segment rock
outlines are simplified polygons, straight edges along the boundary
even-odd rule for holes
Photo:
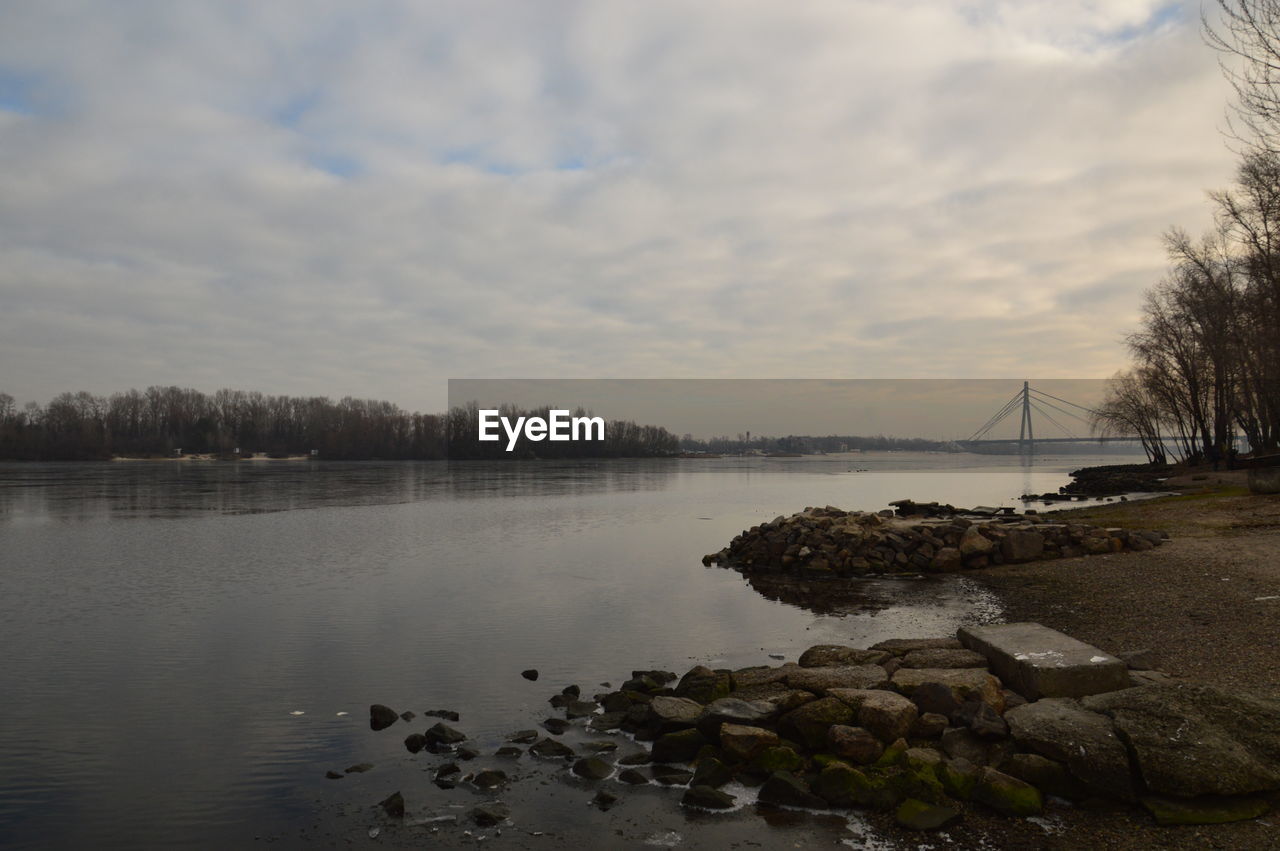
[[[400,792],[396,791],[378,804],[387,815],[394,818],[403,818],[405,811],[405,805],[404,800]]]
[[[1107,716],[1086,709],[1076,700],[1069,698],[1046,698],[1011,710],[1004,716],[1009,725],[1014,741],[1023,747],[1060,762],[1064,762],[1075,777],[1106,795],[1128,801],[1135,799],[1128,752],[1114,731],[1111,720]],[[1175,742],[1173,747],[1182,748],[1183,744]]]
[[[798,662],[801,667],[834,667],[859,666],[873,664],[881,664],[889,659],[891,654],[884,650],[870,650],[841,645],[817,645],[806,650],[800,657]]]
[[[502,823],[509,817],[510,811],[506,804],[499,801],[493,801],[480,804],[472,808],[469,814],[472,821],[480,827],[491,827]]]
[[[682,806],[706,809],[717,810],[732,809],[735,805],[735,797],[709,786],[694,786],[686,791],[681,800]]]
[[[844,688],[849,689],[874,689],[887,687],[889,679],[884,669],[878,665],[856,665],[854,666],[836,666],[805,668],[797,667],[790,670],[787,675],[786,682],[792,689],[799,689],[819,694],[826,694],[832,689]]]
[[[655,781],[663,785],[685,785],[691,782],[694,773],[684,769],[662,765],[654,765],[650,770]]]
[[[333,780],[339,779],[343,779],[345,775],[339,772],[331,770],[327,770],[325,776],[326,778]]]
[[[832,806],[841,807],[850,807],[855,804],[858,791],[865,788],[869,782],[864,774],[846,763],[838,760],[831,762],[824,767],[811,785],[811,791]]]
[[[523,755],[523,751],[518,747],[512,745],[508,745],[499,748],[494,752],[494,756],[502,758],[517,758]]]
[[[1014,690],[1032,700],[1044,697],[1078,697],[1121,689],[1129,687],[1128,667],[1119,659],[1062,633],[1033,622],[998,625],[962,627],[957,634],[967,647],[980,653],[988,659],[992,671]]]
[[[532,681],[536,681],[539,677],[539,672],[535,669],[528,669],[521,672],[521,676],[527,680]]]
[[[911,736],[917,738],[929,739],[939,737],[949,725],[948,717],[937,713],[929,712],[919,716],[912,727]],[[947,689],[948,696],[951,693]]]
[[[486,769],[475,774],[472,778],[472,783],[477,787],[483,789],[489,789],[498,787],[507,783],[508,777],[505,772],[493,769]]]
[[[696,666],[685,674],[674,689],[674,694],[678,697],[685,697],[702,704],[706,704],[723,697],[727,697],[730,691],[730,672],[717,672],[703,666]]]
[[[946,761],[934,771],[947,795],[960,800],[969,800],[978,782],[979,776],[979,767],[969,760],[962,758],[954,758]]]
[[[581,695],[581,687],[575,684],[570,685],[561,690],[561,695],[573,699],[578,699]]]
[[[407,709],[406,711],[400,713],[399,715],[400,719],[406,722],[409,722],[416,718],[416,713]]]
[[[753,757],[748,766],[751,771],[757,774],[767,775],[776,772],[789,772],[800,771],[804,766],[804,759],[790,747],[778,746],[765,749]]]
[[[826,743],[828,729],[834,724],[851,724],[854,720],[854,712],[849,706],[837,698],[827,697],[810,702],[782,716],[779,722],[779,731],[806,744],[812,748],[819,748]]]
[[[572,700],[563,707],[566,715],[566,718],[570,720],[588,717],[594,715],[598,706],[594,701]]]
[[[1036,531],[1011,529],[1006,534],[1000,544],[1001,555],[1006,563],[1020,563],[1038,559],[1043,555],[1045,548],[1045,536]]]
[[[936,776],[936,772],[941,766],[945,760],[940,752],[931,748],[913,747],[907,749],[904,755],[904,762],[909,768],[919,771],[923,770]]]
[[[829,727],[828,736],[832,752],[837,756],[847,759],[856,764],[864,765],[874,763],[883,753],[884,747],[880,740],[866,728],[836,724]]]
[[[1089,789],[1073,776],[1064,764],[1037,754],[1025,753],[1018,753],[1013,755],[1001,765],[1000,769],[1004,772],[1036,787],[1045,794],[1069,800],[1081,800],[1089,795]]]
[[[435,717],[454,723],[460,722],[460,715],[456,711],[448,710],[429,710],[422,713],[426,716]]]
[[[379,731],[392,725],[399,719],[399,715],[391,708],[381,704],[374,704],[370,706],[370,728],[374,731]]]
[[[987,805],[1004,814],[1025,817],[1039,814],[1043,809],[1043,799],[1039,790],[1023,781],[991,768],[985,768],[980,771],[977,785],[973,789],[971,799]]]
[[[1280,789],[1280,701],[1242,692],[1230,692],[1208,685],[1182,683],[1163,685],[1148,685],[1084,699],[1084,706],[1109,716],[1133,753],[1138,768],[1148,790],[1155,795],[1183,797],[1249,794]]]
[[[907,639],[891,639],[872,645],[872,650],[884,650],[900,656],[916,650],[931,649],[962,649],[963,647],[959,640],[953,637],[941,637],[939,638]]]
[[[940,746],[947,755],[953,758],[961,758],[980,766],[985,765],[988,761],[989,747],[971,731],[966,728],[951,727],[944,731],[940,738]]]
[[[940,683],[922,683],[913,690],[910,696],[922,716],[929,714],[940,715],[946,720],[959,708],[961,704],[950,687]]]
[[[591,802],[601,810],[607,810],[617,802],[618,798],[617,796],[605,789],[599,789]]]
[[[794,665],[786,665],[778,667],[759,666],[737,670],[731,673],[731,686],[734,691],[783,682],[789,670],[795,667]]]
[[[906,753],[909,747],[905,739],[899,739],[888,745],[875,765],[882,767],[896,765],[902,762],[905,758]]]
[[[588,750],[598,753],[617,751],[618,746],[618,742],[610,740],[597,740],[584,743],[584,747]]]
[[[630,785],[639,785],[648,784],[649,778],[642,772],[633,768],[629,768],[620,772],[618,776],[618,780],[623,783]]]
[[[423,734],[417,733],[413,733],[406,737],[404,741],[405,748],[411,753],[419,753],[427,744],[427,739]]]
[[[648,752],[639,751],[624,756],[618,759],[617,763],[621,765],[646,765],[653,761],[651,756]]]
[[[930,562],[929,569],[935,572],[948,573],[958,571],[963,568],[963,556],[958,548],[950,547],[945,547],[938,550]]]
[[[592,730],[599,732],[605,732],[617,730],[624,724],[628,714],[621,712],[606,712],[592,716],[586,725]]]
[[[827,802],[813,794],[806,782],[792,773],[782,772],[773,772],[760,788],[757,800],[761,803],[777,806],[798,807],[817,809],[825,808]]]
[[[550,718],[542,721],[542,726],[554,735],[562,735],[570,726],[567,720],[556,718]]]
[[[345,769],[346,774],[364,773],[369,771],[375,766],[371,763],[366,762],[353,765]]]
[[[750,726],[756,726],[766,723],[780,713],[778,707],[769,701],[740,699],[733,696],[716,700],[707,705],[705,711],[697,725],[704,734],[713,739],[717,738],[722,724],[727,723]]]
[[[912,830],[926,831],[939,829],[957,820],[961,815],[959,810],[951,807],[926,803],[910,797],[900,805],[895,813],[895,819],[900,826]]]
[[[857,712],[858,723],[886,743],[908,735],[918,715],[917,707],[911,700],[895,692],[875,690],[867,692],[863,697]]]
[[[1270,808],[1267,802],[1257,798],[1212,796],[1188,799],[1174,799],[1155,796],[1142,797],[1142,804],[1154,817],[1157,823],[1162,826],[1183,825],[1216,824],[1252,819],[1266,814]]]
[[[708,757],[698,761],[695,772],[689,783],[694,786],[702,785],[718,788],[729,782],[733,777],[732,771],[721,761],[713,757]]]
[[[745,725],[724,724],[720,729],[720,745],[725,754],[732,759],[745,762],[764,750],[779,745],[779,737],[774,731]]]
[[[967,528],[962,534],[958,544],[959,551],[964,558],[987,555],[991,553],[995,546],[991,540],[982,535],[979,527],[975,525]]]
[[[480,752],[472,747],[466,746],[462,746],[457,748],[455,752],[458,758],[465,760],[472,760],[480,756]]]
[[[986,668],[987,660],[983,655],[972,650],[960,649],[930,648],[908,652],[901,658],[901,667],[908,668],[941,669],[966,668]]]
[[[575,751],[571,747],[553,739],[544,738],[529,748],[529,753],[540,757],[557,759],[575,756]]]
[[[709,743],[706,737],[700,732],[695,729],[686,729],[661,736],[654,743],[652,750],[652,757],[655,763],[684,763],[692,761],[696,756],[701,748]]]
[[[986,740],[999,740],[1008,736],[1008,724],[989,704],[973,695],[971,695],[951,716],[952,723],[969,729],[980,738]]]
[[[529,744],[535,742],[539,737],[539,733],[535,730],[529,729],[527,730],[521,730],[510,734],[506,737],[506,741],[518,744]]]
[[[426,731],[425,738],[428,744],[442,744],[447,745],[456,744],[467,739],[466,735],[442,722],[438,722]]]
[[[649,705],[651,717],[662,733],[695,726],[704,713],[704,705],[687,698],[667,696],[655,696]]]
[[[595,757],[580,759],[573,764],[572,771],[577,776],[593,780],[601,780],[610,776],[613,772],[613,767],[605,761]]]
[[[948,687],[957,701],[963,701],[969,694],[976,694],[997,709],[1003,709],[1003,698],[1000,681],[983,669],[975,668],[949,669],[924,669],[902,668],[894,673],[892,682],[895,689],[908,696],[913,696],[916,689],[928,683],[936,683]],[[931,707],[928,711],[938,711]]]

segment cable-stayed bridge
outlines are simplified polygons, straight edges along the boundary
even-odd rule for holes
[[[1084,442],[1129,443],[1140,442],[1137,437],[1088,437],[1092,427],[1090,418],[1094,410],[1032,387],[1025,380],[1022,389],[990,417],[970,438],[956,442],[962,447],[995,446],[1017,446],[1019,451],[1034,452],[1036,444],[1080,443]],[[1016,412],[1020,418],[1019,438],[991,438],[987,436]],[[1040,437],[1036,437],[1036,421],[1032,413],[1038,414],[1038,419],[1054,426],[1058,432],[1049,437],[1042,422]],[[1073,429],[1080,431],[1084,436],[1076,433]]]

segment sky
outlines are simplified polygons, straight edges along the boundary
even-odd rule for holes
[[[42,403],[61,391],[108,392],[157,384],[388,399],[412,410],[442,410],[449,378],[1105,378],[1126,364],[1123,336],[1137,325],[1143,293],[1167,267],[1161,234],[1174,224],[1199,233],[1212,223],[1206,192],[1230,184],[1235,158],[1221,133],[1230,92],[1199,32],[1199,3],[1150,0],[798,0],[412,2],[44,0],[0,8],[0,392]]]

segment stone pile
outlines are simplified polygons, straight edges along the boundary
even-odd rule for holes
[[[1171,680],[1156,672],[1132,671],[1118,658],[1035,624],[962,629],[959,638],[890,640],[865,649],[833,645],[812,646],[796,663],[728,671],[696,666],[677,680],[670,673],[639,671],[617,691],[595,696],[600,709],[589,720],[591,730],[628,732],[650,750],[618,760],[616,781],[626,784],[656,783],[686,787],[681,803],[700,809],[729,809],[738,803],[725,787],[734,782],[756,788],[759,804],[820,809],[859,808],[893,812],[904,827],[933,830],[960,818],[968,801],[1014,817],[1040,814],[1046,795],[1077,802],[1101,798],[1143,804],[1161,824],[1210,823],[1256,817],[1269,807],[1258,794],[1280,790],[1280,702]],[[991,671],[1001,670],[1033,694],[1015,693]]]
[[[1069,522],[1055,523],[1035,514],[966,515],[948,506],[921,505],[904,501],[898,505],[922,509],[919,515],[897,516],[890,510],[877,513],[846,511],[834,507],[810,508],[789,517],[781,516],[742,532],[722,551],[704,556],[703,564],[719,564],[747,572],[778,572],[809,578],[840,577],[892,573],[951,572],[964,569],[1077,556],[1149,550],[1167,540],[1168,533],[1107,528]]]

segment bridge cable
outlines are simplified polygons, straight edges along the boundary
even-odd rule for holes
[[[1040,407],[1035,401],[1030,402],[1031,407],[1056,426],[1070,438],[1076,439],[1076,435],[1060,423]]]
[[[978,440],[1016,409],[1019,405],[1023,395],[1021,390],[1013,397],[1006,404],[969,438],[970,441]]]

